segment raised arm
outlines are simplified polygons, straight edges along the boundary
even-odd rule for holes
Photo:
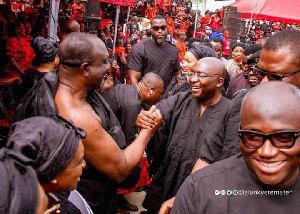
[[[141,73],[131,69],[128,69],[128,73],[130,80],[130,84],[132,85],[136,85],[139,81],[141,77]]]
[[[70,114],[70,112],[64,115],[62,111],[61,114],[71,120],[78,126],[84,128],[87,132],[87,138],[83,142],[85,150],[85,160],[90,164],[97,170],[116,182],[120,182],[125,179],[134,167],[138,164],[147,145],[152,135],[155,131],[161,124],[162,118],[160,112],[155,107],[151,109],[156,114],[156,123],[152,128],[146,129],[142,129],[136,140],[123,151],[119,148],[117,144],[113,139],[102,127],[98,120],[89,111],[82,109],[78,109]]]

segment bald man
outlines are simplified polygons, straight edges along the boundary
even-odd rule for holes
[[[126,141],[127,145],[130,145],[135,139],[137,131],[137,128],[135,123],[137,116],[140,112],[142,108],[145,109],[145,104],[152,105],[158,102],[163,92],[164,86],[162,79],[156,74],[151,72],[146,74],[140,82],[136,86],[130,85],[119,84],[115,86],[105,93],[103,97],[107,102],[117,117],[121,125]]]
[[[218,160],[220,155],[224,136],[224,121],[229,109],[229,100],[221,96],[221,90],[224,80],[226,72],[224,65],[221,61],[216,58],[209,57],[199,60],[193,70],[186,75],[191,88],[191,92],[179,93],[160,102],[156,106],[161,112],[163,117],[164,123],[160,130],[155,134],[155,143],[157,155],[152,166],[155,173],[151,183],[150,188],[142,205],[148,209],[147,213],[157,213],[162,203],[175,195],[183,181],[192,171],[194,165],[207,165]],[[137,124],[141,123],[146,126],[152,124],[150,112],[142,111],[138,117]]]
[[[288,213],[293,214],[299,212],[300,206],[299,202],[300,192],[299,161],[300,163],[300,90],[296,87],[290,84],[281,82],[264,83],[252,89],[246,96],[243,101],[241,113],[241,121],[239,133],[242,154],[236,155],[228,159],[220,161],[194,173],[185,180],[178,192],[172,209],[170,214],[214,214],[218,213],[227,214],[238,214],[243,213],[248,214],[261,214],[270,213],[277,214]]]
[[[254,72],[258,73],[260,77],[261,82],[266,82],[275,80],[289,83],[294,85],[300,89],[300,50],[298,46],[300,39],[300,31],[292,30],[284,30],[275,34],[268,39],[265,44],[262,50],[258,64],[254,68]],[[239,143],[239,138],[237,137],[237,133],[239,128],[240,118],[240,108],[243,97],[248,93],[248,91],[244,91],[233,99],[231,105],[232,109],[228,118],[228,123],[226,132],[226,136],[223,148],[222,155],[221,159],[225,159],[240,152]]]
[[[66,22],[62,32],[58,35],[60,40],[62,40],[66,37],[65,36],[73,32],[80,32],[80,25],[76,20],[72,19]]]
[[[134,142],[122,151],[120,148],[126,147],[126,142],[119,123],[116,117],[104,100],[95,90],[99,88],[104,74],[108,73],[108,52],[103,42],[94,35],[76,32],[67,35],[60,45],[59,50],[60,65],[59,69],[49,73],[39,82],[35,86],[21,103],[16,114],[15,121],[34,116],[51,116],[58,113],[67,119],[73,121],[77,126],[86,130],[88,136],[83,141],[85,152],[85,159],[87,164],[77,188],[86,200],[95,213],[108,214],[115,213],[116,209],[116,204],[118,183],[125,179],[140,161],[147,144],[154,131],[159,127],[161,119],[160,112],[153,107],[151,110],[156,116],[156,124],[147,129],[142,129]]]

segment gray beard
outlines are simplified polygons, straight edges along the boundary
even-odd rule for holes
[[[162,45],[166,42],[165,38],[163,39],[159,39],[153,36],[152,37],[157,45]]]

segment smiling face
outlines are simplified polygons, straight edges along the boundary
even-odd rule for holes
[[[263,70],[269,72],[276,74],[284,75],[287,74],[300,70],[300,69],[295,62],[295,58],[291,53],[289,47],[285,47],[275,51],[262,49],[261,55],[260,59],[258,63],[258,67]],[[300,88],[300,72],[287,77],[282,79],[283,82],[286,82],[294,85]],[[262,80],[262,82],[268,82],[269,80],[267,76],[265,76]]]
[[[183,67],[185,71],[186,72],[191,71],[193,67],[197,64],[197,59],[191,52],[187,51],[185,54],[185,59],[183,63]]]
[[[232,52],[232,56],[234,61],[236,62],[234,63],[241,63],[242,59],[243,51],[244,53],[244,48],[242,47],[235,47]]]
[[[82,170],[85,168],[86,164],[83,158],[84,156],[84,148],[81,140],[80,139],[79,145],[75,154],[69,163],[63,171],[56,176],[57,183],[56,186],[57,190],[64,191],[71,191],[75,189],[76,189],[77,185],[80,180],[80,177],[82,173]]]
[[[222,86],[223,82],[223,78],[221,77],[222,73],[222,69],[224,66],[222,62],[216,58],[203,58],[197,62],[196,66],[192,69],[192,73],[197,74],[202,74],[207,77],[200,78],[195,75],[192,78],[188,77],[188,81],[191,86],[192,92],[193,97],[198,99],[199,101],[204,102],[217,98],[217,95],[221,94],[220,93],[220,87]]]
[[[161,45],[165,43],[165,38],[167,31],[166,27],[166,23],[165,19],[153,19],[151,23],[151,31],[152,37],[156,44]],[[153,29],[157,28],[158,27],[160,28],[157,31]],[[163,28],[164,28],[164,30],[160,29]]]
[[[295,95],[291,95],[291,92],[284,95],[278,96],[279,91],[276,95],[269,96],[267,89],[266,92],[254,95],[253,96],[249,95],[243,106],[241,116],[241,129],[261,132],[267,134],[277,131],[292,130],[296,130],[300,129],[300,123],[299,100],[295,99]],[[277,188],[287,188],[294,184],[299,174],[300,152],[300,138],[298,138],[294,146],[289,149],[278,149],[272,145],[269,139],[265,140],[264,144],[259,149],[251,149],[246,147],[241,140],[240,144],[243,156],[246,163],[252,174],[260,183],[273,186]]]
[[[110,66],[108,62],[108,53],[106,48],[103,42],[102,41],[97,39],[97,40],[92,42],[94,42],[93,58],[92,62],[88,64],[87,68],[86,68],[89,75],[87,80],[87,84],[89,85],[91,89],[96,90],[100,88],[103,76],[107,73],[108,73]]]

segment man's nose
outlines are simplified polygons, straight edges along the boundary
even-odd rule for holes
[[[261,147],[257,149],[257,153],[262,157],[265,158],[272,158],[276,156],[279,150],[279,149],[272,145],[271,141],[269,140],[271,139],[266,139],[264,143]]]

